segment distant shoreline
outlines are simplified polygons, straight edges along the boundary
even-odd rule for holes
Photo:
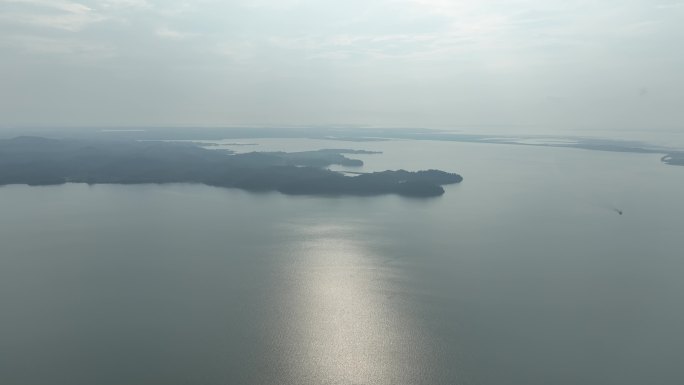
[[[33,135],[54,138],[77,138],[93,140],[183,141],[194,142],[206,142],[236,139],[303,139],[330,140],[352,142],[374,142],[392,140],[427,140],[472,143],[495,144],[563,148],[570,148],[597,151],[671,155],[678,160],[684,149],[654,145],[639,141],[594,138],[578,136],[528,135],[492,135],[466,134],[450,131],[423,129],[371,128],[348,128],[342,129],[331,127],[284,128],[254,127],[194,128],[162,127],[132,128],[112,128],[98,129],[76,128],[48,129],[18,129],[1,132],[4,136]],[[256,145],[255,143],[232,142],[225,145],[240,146]],[[677,162],[667,162],[663,160],[666,165],[681,165]],[[117,133],[114,138],[107,133]]]

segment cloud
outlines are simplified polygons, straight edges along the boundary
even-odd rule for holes
[[[283,10],[290,9],[302,5],[307,1],[303,0],[245,0],[240,2],[241,5],[245,7],[265,9],[278,10]]]
[[[39,27],[57,29],[74,32],[80,31],[89,25],[100,22],[108,18],[92,8],[80,3],[57,0],[52,1],[40,0],[5,0],[4,2],[10,5],[9,10],[0,16],[0,23],[5,24],[22,24]]]
[[[98,2],[100,8],[107,9],[147,9],[152,8],[152,4],[146,0],[107,0]]]
[[[0,66],[7,74],[20,67],[28,79],[40,71],[31,68],[47,68],[50,74],[80,73],[84,67],[108,76],[96,77],[102,87],[90,90],[92,82],[83,82],[82,88],[96,93],[103,89],[123,90],[120,99],[128,101],[131,94],[148,95],[150,101],[159,99],[159,110],[189,111],[190,106],[198,107],[191,117],[219,122],[228,116],[223,97],[241,107],[231,111],[249,117],[262,116],[261,110],[281,111],[271,119],[307,118],[315,108],[323,121],[327,112],[332,117],[355,116],[355,110],[374,122],[391,121],[394,115],[423,116],[420,111],[434,111],[434,119],[447,123],[459,116],[456,106],[474,122],[480,110],[484,120],[492,109],[483,107],[498,103],[503,119],[519,117],[553,116],[553,110],[535,111],[536,104],[551,105],[546,95],[562,95],[568,111],[586,111],[583,116],[607,116],[612,110],[595,108],[601,100],[617,100],[642,86],[660,90],[648,99],[672,98],[661,102],[663,115],[672,121],[682,116],[665,108],[681,99],[684,82],[680,69],[684,55],[673,46],[684,37],[681,0],[589,1],[585,0],[273,0],[0,0]],[[108,110],[79,94],[71,96],[96,110]],[[32,94],[43,92],[38,83],[20,86]],[[277,102],[279,98],[291,104],[291,114]],[[13,90],[0,89],[0,97],[6,98]],[[187,97],[192,103],[180,104],[181,97]],[[619,107],[630,110],[627,101]]]
[[[160,27],[155,30],[155,34],[159,37],[162,38],[174,40],[183,40],[199,35],[194,33],[183,32],[166,27]]]
[[[684,2],[672,2],[668,3],[657,4],[655,8],[667,10],[671,9],[684,8]]]

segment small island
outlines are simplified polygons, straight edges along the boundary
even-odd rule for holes
[[[664,163],[669,165],[673,165],[684,166],[684,152],[672,152],[662,157],[661,160]]]
[[[362,160],[348,158],[344,154],[374,154],[370,151],[342,149],[329,149],[299,152],[253,152],[237,154],[227,150],[206,149],[194,143],[154,141],[53,139],[24,136],[0,141],[0,185],[14,184],[49,185],[68,183],[111,184],[174,183],[200,183],[213,186],[236,188],[252,191],[277,191],[285,194],[300,195],[369,195],[394,194],[410,197],[435,197],[444,194],[443,185],[458,183],[464,180],[460,175],[437,170],[411,172],[403,170],[366,173],[360,173],[350,176],[325,168],[332,165],[363,166]]]

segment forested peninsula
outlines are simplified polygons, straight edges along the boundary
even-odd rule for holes
[[[298,152],[253,152],[236,154],[226,150],[206,149],[194,143],[154,141],[58,139],[24,136],[0,141],[0,185],[14,184],[49,185],[68,183],[112,184],[175,183],[200,183],[213,186],[236,188],[252,191],[278,191],[285,194],[314,195],[370,195],[393,194],[414,197],[434,197],[444,194],[443,185],[462,182],[463,178],[458,174],[437,170],[411,172],[403,170],[362,173],[351,176],[327,169],[329,165],[362,166],[362,160],[348,158],[344,154],[369,154],[374,152],[359,150],[338,149]]]

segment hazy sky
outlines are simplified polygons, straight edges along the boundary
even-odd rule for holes
[[[27,125],[198,125],[357,124],[390,126],[449,127],[503,125],[555,128],[680,128],[684,122],[684,1],[674,0],[239,0],[110,0],[106,1],[30,0],[0,0],[0,126]]]

